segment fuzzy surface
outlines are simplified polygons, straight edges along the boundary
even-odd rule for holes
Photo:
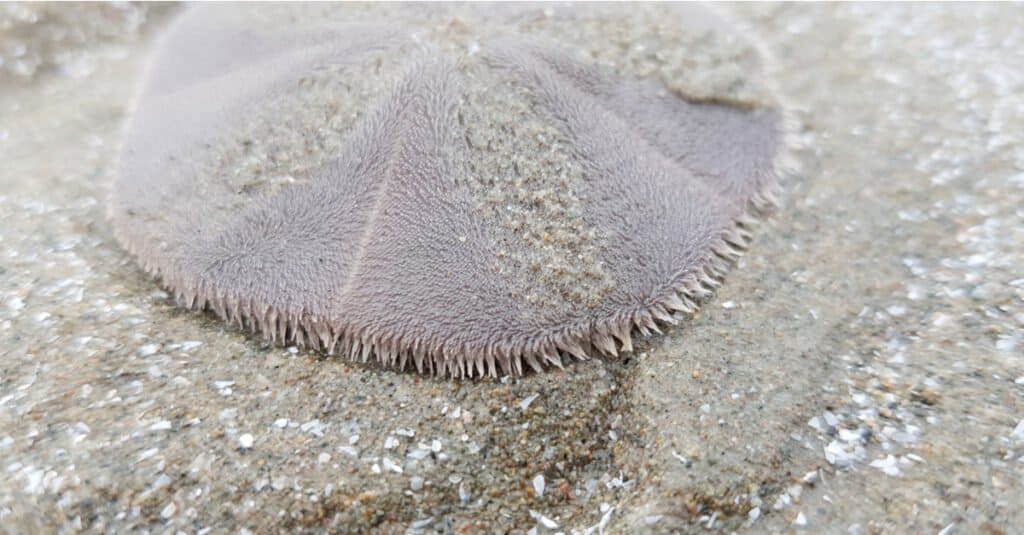
[[[768,207],[784,151],[783,112],[765,88],[755,52],[712,16],[692,6],[659,6],[633,14],[630,8],[506,6],[493,12],[473,7],[349,6],[290,8],[272,5],[251,12],[223,6],[194,8],[177,20],[163,41],[133,119],[111,205],[112,222],[119,240],[188,307],[206,309],[276,341],[320,348],[358,360],[376,359],[390,366],[457,377],[539,370],[571,359],[631,352],[634,328],[646,334],[693,311],[748,245],[755,216]]]

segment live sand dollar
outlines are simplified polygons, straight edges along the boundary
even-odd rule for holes
[[[756,50],[714,15],[693,6],[659,5],[640,10],[624,5],[342,5],[200,6],[184,14],[165,36],[133,118],[110,211],[119,241],[187,307],[205,309],[275,341],[313,347],[354,359],[453,377],[523,373],[598,355],[630,353],[635,333],[648,334],[694,311],[748,246],[755,222],[770,207],[788,156],[786,117]]]

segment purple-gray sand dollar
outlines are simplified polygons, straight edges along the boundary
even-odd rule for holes
[[[250,8],[227,5],[193,6],[173,23],[161,41],[131,122],[110,209],[115,235],[149,273],[159,277],[185,307],[212,310],[221,317],[277,342],[309,346],[356,360],[376,359],[388,366],[456,377],[522,373],[597,355],[615,356],[632,351],[631,337],[691,314],[748,246],[755,221],[769,208],[788,155],[785,113],[773,91],[757,48],[710,12],[690,5],[403,5],[263,5]]]

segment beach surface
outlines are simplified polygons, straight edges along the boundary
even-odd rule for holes
[[[773,75],[799,118],[803,173],[788,183],[782,205],[717,293],[693,319],[639,342],[629,359],[584,361],[551,373],[460,382],[401,373],[263,342],[206,314],[185,312],[115,243],[106,213],[124,127],[156,37],[177,8],[127,6],[51,21],[43,35],[29,23],[33,13],[4,5],[0,73],[0,531],[204,533],[334,532],[427,533],[1013,533],[1024,525],[1024,231],[1024,37],[1021,5],[743,5],[715,6],[756,37],[773,57]],[[61,32],[76,20],[117,30]]]

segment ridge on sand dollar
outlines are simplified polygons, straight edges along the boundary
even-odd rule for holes
[[[634,330],[645,335],[697,308],[748,246],[757,220],[772,206],[779,179],[791,165],[786,115],[769,82],[758,50],[712,13],[692,5],[535,5],[333,4],[327,5],[191,6],[163,38],[132,120],[110,209],[117,239],[188,308],[205,309],[274,341],[313,347],[356,360],[376,359],[388,366],[455,377],[522,373],[597,355],[614,357],[631,350]]]

